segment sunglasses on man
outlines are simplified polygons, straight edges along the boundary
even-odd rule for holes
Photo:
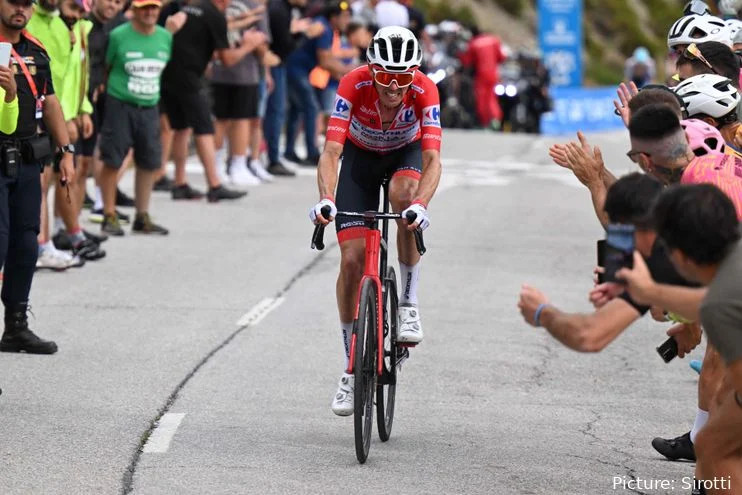
[[[7,0],[11,5],[19,7],[24,7],[29,8],[33,6],[34,0]]]
[[[709,68],[714,74],[721,75],[711,64],[704,56],[696,44],[697,43],[692,43],[683,51],[682,56],[689,60],[698,60]]]
[[[415,71],[396,73],[384,71],[376,68],[372,68],[373,77],[375,82],[384,87],[388,87],[391,86],[392,82],[395,82],[399,88],[404,88],[410,86],[414,79]]]

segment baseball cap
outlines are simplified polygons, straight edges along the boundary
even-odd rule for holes
[[[139,8],[147,6],[155,6],[159,7],[163,6],[161,0],[133,0],[131,5],[135,8]]]

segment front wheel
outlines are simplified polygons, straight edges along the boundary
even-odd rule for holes
[[[383,345],[384,361],[382,365],[382,375],[377,384],[376,395],[378,432],[381,440],[385,442],[390,438],[394,415],[397,369],[397,349],[396,340],[398,325],[398,301],[395,270],[389,266],[384,282],[383,333],[384,338]]]
[[[373,407],[376,384],[377,345],[376,337],[377,321],[377,288],[374,281],[367,278],[362,285],[359,306],[358,318],[355,323],[356,342],[354,368],[354,421],[356,454],[359,462],[364,463],[368,457],[373,421]]]

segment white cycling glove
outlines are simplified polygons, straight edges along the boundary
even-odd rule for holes
[[[425,230],[430,224],[430,220],[428,216],[426,208],[423,204],[419,203],[413,203],[412,205],[402,212],[402,217],[406,219],[407,213],[410,212],[414,212],[417,216],[416,221],[411,225],[421,228],[421,230]]]
[[[322,215],[321,211],[323,207],[330,206],[330,220],[334,218],[337,213],[337,209],[334,201],[328,198],[324,198],[312,208],[309,213],[310,220],[315,224],[317,224],[317,218]]]

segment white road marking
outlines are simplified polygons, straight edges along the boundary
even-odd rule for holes
[[[148,439],[143,449],[143,453],[166,453],[175,434],[186,413],[165,413],[158,422],[157,426]]]
[[[272,311],[282,304],[286,298],[280,297],[278,298],[266,298],[262,300],[238,320],[237,325],[238,327],[242,327],[250,325],[256,325],[261,321]]]

